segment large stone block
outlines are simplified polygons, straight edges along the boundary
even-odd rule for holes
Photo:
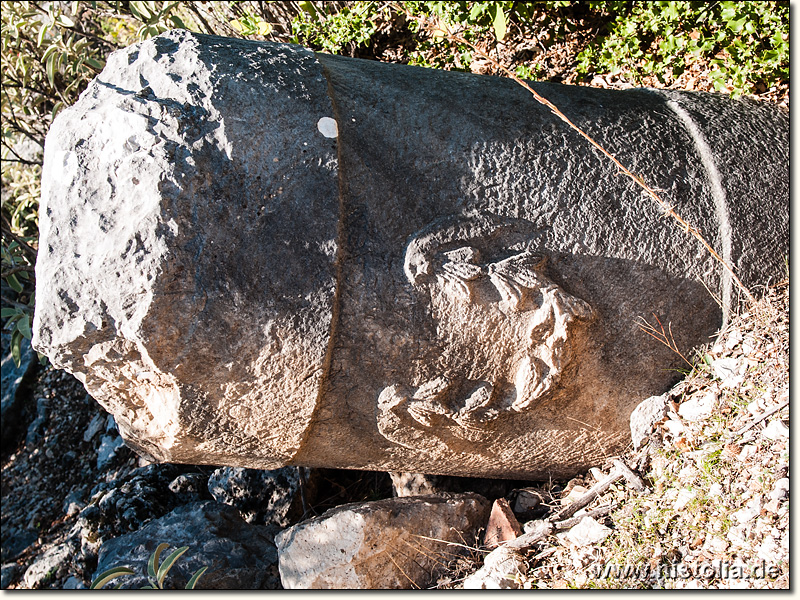
[[[630,443],[629,415],[641,401],[672,386],[681,359],[639,329],[639,319],[658,315],[684,353],[709,339],[737,299],[737,289],[721,266],[608,161],[512,80],[317,55],[296,47],[173,32],[117,52],[76,104],[57,117],[46,143],[34,347],[74,374],[114,416],[128,444],[160,460],[274,469],[286,464],[511,478],[534,478],[578,473]],[[782,277],[788,246],[788,115],[775,107],[708,94],[647,90],[618,91],[535,83],[535,88],[651,185],[709,240],[749,287]]]
[[[437,577],[445,572],[447,564],[464,552],[461,548],[476,543],[477,531],[486,524],[490,503],[477,493],[461,494],[436,494],[341,505],[317,517],[297,524],[279,533],[275,538],[279,559],[279,569],[283,588],[290,589],[423,589],[436,583]]]

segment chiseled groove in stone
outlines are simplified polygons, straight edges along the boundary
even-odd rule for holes
[[[329,330],[328,346],[323,359],[319,381],[317,397],[314,408],[307,422],[305,430],[301,436],[296,452],[285,462],[291,465],[293,460],[302,450],[313,428],[314,424],[319,417],[320,408],[323,404],[333,362],[333,355],[340,324],[342,282],[344,277],[343,263],[347,233],[344,216],[346,212],[344,188],[345,184],[341,146],[337,138],[337,175],[339,216],[337,226],[337,244],[335,264],[335,275],[336,279],[331,309],[331,320]],[[343,124],[337,104],[334,89],[327,69],[324,63],[324,55],[315,52],[314,55],[327,84],[327,94],[330,100],[335,121],[340,136],[343,128]]]
[[[733,267],[731,253],[732,246],[731,232],[726,193],[722,186],[719,172],[712,152],[703,134],[697,124],[683,107],[674,98],[658,93],[665,98],[667,107],[674,112],[689,134],[701,159],[702,164],[709,178],[711,195],[714,201],[718,224],[718,230],[722,246],[720,256],[729,266]],[[723,329],[727,323],[731,307],[732,287],[733,282],[730,273],[722,267],[722,277]]]

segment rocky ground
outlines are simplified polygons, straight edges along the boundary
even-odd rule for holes
[[[484,527],[502,540],[518,539],[519,549],[505,549],[498,571],[498,551],[490,552],[485,534],[463,544],[457,559],[443,553],[434,587],[611,588],[787,588],[789,583],[789,400],[788,282],[771,289],[765,300],[733,320],[710,347],[701,349],[683,381],[654,403],[637,447],[619,458],[643,478],[643,489],[621,476],[576,513],[567,508],[617,472],[612,460],[570,481],[514,482],[345,471],[282,469],[276,473],[189,465],[150,465],[123,445],[112,419],[85,392],[81,384],[64,372],[40,367],[28,375],[30,383],[13,428],[5,437],[2,461],[2,588],[87,588],[98,569],[98,552],[107,567],[114,558],[99,551],[115,538],[133,532],[172,532],[164,517],[177,508],[185,511],[231,506],[238,528],[259,534],[265,553],[274,555],[273,539],[283,528],[345,503],[427,492],[479,492],[499,506]],[[247,585],[272,588],[281,586],[274,558],[262,568],[265,575]],[[523,544],[541,524],[551,523],[545,535]],[[210,560],[214,546],[207,540],[196,550]],[[222,536],[231,544],[244,544],[239,533]],[[187,565],[204,564],[200,555]],[[120,538],[135,547],[135,538]],[[191,518],[179,518],[184,527]]]

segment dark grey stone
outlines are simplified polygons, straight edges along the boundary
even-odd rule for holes
[[[8,563],[2,565],[0,572],[0,589],[6,589],[16,581],[21,571],[21,569],[19,565],[15,563]]]
[[[53,580],[66,574],[74,554],[74,549],[71,543],[63,543],[48,549],[37,557],[35,561],[26,569],[23,578],[26,588],[31,589],[35,589],[47,587]]]
[[[4,332],[0,335],[2,342],[2,362],[0,369],[2,379],[0,387],[0,425],[3,450],[6,450],[24,429],[22,421],[22,407],[27,396],[26,391],[26,382],[30,381],[36,369],[38,363],[36,355],[27,339],[23,338],[20,345],[21,355],[21,361],[19,367],[16,366],[10,351],[11,335]]]
[[[416,496],[429,494],[448,493],[453,493],[457,494],[471,492],[477,493],[491,501],[509,494],[520,482],[510,480],[479,478],[458,477],[442,475],[433,475],[416,473],[390,472],[394,495],[398,497]]]
[[[33,445],[41,440],[43,429],[48,417],[49,401],[44,398],[38,398],[36,402],[37,409],[36,413],[36,417],[33,422],[29,425],[26,435],[26,444]]]
[[[641,319],[660,318],[685,354],[716,332],[739,295],[729,275],[707,252],[579,135],[511,80],[343,58],[290,47],[174,31],[115,53],[78,103],[59,115],[48,135],[45,156],[34,346],[75,374],[115,417],[123,438],[141,453],[165,461],[270,469],[288,465],[532,479],[575,474],[620,452],[630,441],[629,415],[643,399],[665,392],[677,380],[681,357],[640,330]],[[788,247],[788,113],[775,107],[711,94],[635,89],[623,91],[534,83],[533,87],[649,184],[711,243],[750,288],[782,276]]]
[[[101,443],[98,449],[96,466],[98,470],[104,469],[106,467],[113,461],[117,453],[124,445],[124,441],[120,435],[104,435],[101,439]]]
[[[178,497],[181,502],[189,502],[212,499],[208,489],[209,476],[199,473],[184,473],[175,478],[169,485],[169,489]]]
[[[2,532],[2,561],[11,561],[18,557],[38,540],[38,534],[35,530],[29,529],[22,530],[14,528],[10,528]]]
[[[230,467],[223,467],[216,470],[208,479],[208,490],[216,501],[234,507],[248,523],[271,524],[286,527],[302,514],[301,479],[297,467],[288,467],[269,471]]]
[[[184,545],[189,547],[169,573],[164,584],[169,589],[182,589],[194,573],[205,565],[209,568],[201,577],[196,589],[280,589],[274,538],[277,528],[246,524],[232,507],[209,501],[181,506],[163,517],[151,522],[140,530],[108,541],[100,549],[97,569],[94,577],[113,566],[129,566],[137,574],[118,579],[125,589],[138,589],[147,584],[146,571],[148,559],[159,543],[165,542],[172,546],[162,555],[162,560],[173,550]]]

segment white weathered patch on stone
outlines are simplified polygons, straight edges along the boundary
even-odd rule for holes
[[[521,589],[523,579],[527,572],[527,565],[524,558],[517,551],[501,546],[485,556],[483,566],[464,580],[463,585],[464,589]]]
[[[280,467],[299,450],[317,401],[329,339],[334,299],[338,204],[337,155],[321,136],[308,136],[309,120],[333,110],[322,71],[312,52],[287,46],[270,49],[233,40],[221,41],[210,54],[198,35],[177,30],[111,54],[103,72],[74,105],[59,114],[48,133],[44,163],[38,276],[48,283],[39,290],[33,343],[59,367],[72,372],[117,420],[122,437],[139,452],[160,460],[265,468]],[[306,138],[301,179],[284,182],[290,165],[296,165],[297,139]]]
[[[630,418],[630,427],[634,448],[638,449],[644,442],[653,430],[655,424],[662,420],[667,414],[667,408],[668,394],[657,396],[651,396],[640,403],[633,411]]]
[[[329,138],[338,138],[338,125],[335,119],[328,117],[322,117],[317,123],[317,127],[319,131],[324,137]]]

